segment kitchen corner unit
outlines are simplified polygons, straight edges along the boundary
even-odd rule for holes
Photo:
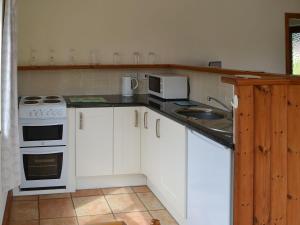
[[[71,179],[75,189],[82,189],[127,186],[148,185],[166,208],[181,225],[187,224],[187,195],[188,141],[187,132],[191,126],[185,118],[176,114],[176,109],[183,107],[174,104],[178,101],[167,102],[141,95],[129,99],[116,96],[103,96],[107,101],[100,103],[71,103],[66,96],[69,119],[69,130],[70,136],[68,146],[74,148],[70,151],[75,153],[74,158],[69,159],[76,165],[76,172]],[[210,135],[221,142],[226,143],[228,149],[233,146],[227,136],[222,137],[215,133],[207,133],[198,127],[200,132]]]
[[[84,189],[91,188],[144,185],[147,184],[170,212],[181,224],[184,224],[186,216],[186,128],[182,125],[175,122],[143,106],[134,107],[72,108],[68,108],[70,117],[74,119],[75,126],[69,122],[69,132],[76,138],[71,138],[68,146],[73,146],[76,158],[70,159],[76,162],[76,170],[75,179],[71,179],[75,182],[76,189]]]

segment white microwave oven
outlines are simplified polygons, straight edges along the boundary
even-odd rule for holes
[[[187,99],[188,97],[188,78],[184,76],[174,75],[169,75],[165,74],[161,75],[155,74],[148,74],[149,83],[148,86],[148,93],[155,96],[159,97],[163,99]]]

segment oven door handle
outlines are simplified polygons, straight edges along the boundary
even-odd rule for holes
[[[30,120],[24,121],[26,120],[20,120],[19,122],[19,126],[22,127],[31,126],[33,127],[38,126],[36,127],[43,126],[50,126],[61,125],[65,126],[66,124],[66,119],[53,119],[49,120],[45,119],[47,120],[36,120],[34,121]]]
[[[48,148],[46,150],[42,151],[38,151],[35,149],[29,148],[27,149],[21,148],[21,155],[29,154],[32,155],[42,155],[51,154],[64,153],[65,155],[65,149],[61,149],[63,148],[53,150]],[[53,148],[55,148],[54,146]]]

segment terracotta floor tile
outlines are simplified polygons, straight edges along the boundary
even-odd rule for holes
[[[140,199],[144,204],[148,210],[157,210],[164,209],[164,207],[161,203],[152,192],[148,192],[146,193],[137,193],[137,194]]]
[[[123,221],[127,224],[125,225],[150,225],[151,223],[152,218],[150,214],[147,212],[133,212],[129,213],[125,213],[115,214],[117,220]]]
[[[151,192],[151,190],[146,186],[134,186],[136,187],[132,187],[133,191],[136,193],[140,193]]]
[[[71,197],[70,193],[59,193],[57,194],[53,194],[41,195],[40,194],[39,199],[44,199],[42,200],[47,199],[58,199],[65,198],[69,198]]]
[[[91,196],[87,197],[77,197],[73,198],[73,200],[77,216],[97,215],[100,214],[107,214],[112,213],[107,202],[104,197],[105,196]]]
[[[15,201],[37,201],[38,199],[38,195],[29,195],[27,196],[14,196],[13,199]]]
[[[79,225],[99,225],[100,223],[111,222],[115,221],[113,214],[109,214],[105,215],[102,215],[86,216],[77,217]]]
[[[133,193],[133,191],[131,187],[120,187],[116,188],[106,188],[102,189],[103,193],[106,195],[120,194],[124,194]]]
[[[76,216],[75,212],[71,198],[64,198],[60,199],[49,199],[41,200],[39,201],[40,217],[41,219],[52,218],[72,217],[74,217]]]
[[[44,219],[40,220],[40,225],[78,225],[76,217],[73,217],[69,218],[64,218],[48,219]]]
[[[103,195],[103,193],[101,189],[87,189],[85,190],[77,190],[76,192],[72,193],[71,192],[72,197],[79,197],[94,196]]]
[[[11,221],[10,220],[9,225],[39,225],[39,221],[37,220],[21,220],[19,221]]]
[[[13,201],[10,216],[10,220],[37,220],[38,218],[38,201]]]
[[[142,203],[138,198],[136,194],[121,194],[117,195],[109,195],[105,196],[110,206],[114,213],[132,212],[137,211],[146,211],[146,209]]]
[[[150,215],[151,214],[153,218],[160,220],[161,225],[178,225],[178,224],[175,220],[168,212],[169,211],[163,210],[158,210],[156,211],[150,211]]]

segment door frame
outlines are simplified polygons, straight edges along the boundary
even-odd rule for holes
[[[288,75],[292,75],[292,56],[291,54],[292,50],[292,46],[291,33],[289,27],[289,20],[292,19],[300,19],[300,13],[285,13],[285,40],[286,58],[286,72]]]

